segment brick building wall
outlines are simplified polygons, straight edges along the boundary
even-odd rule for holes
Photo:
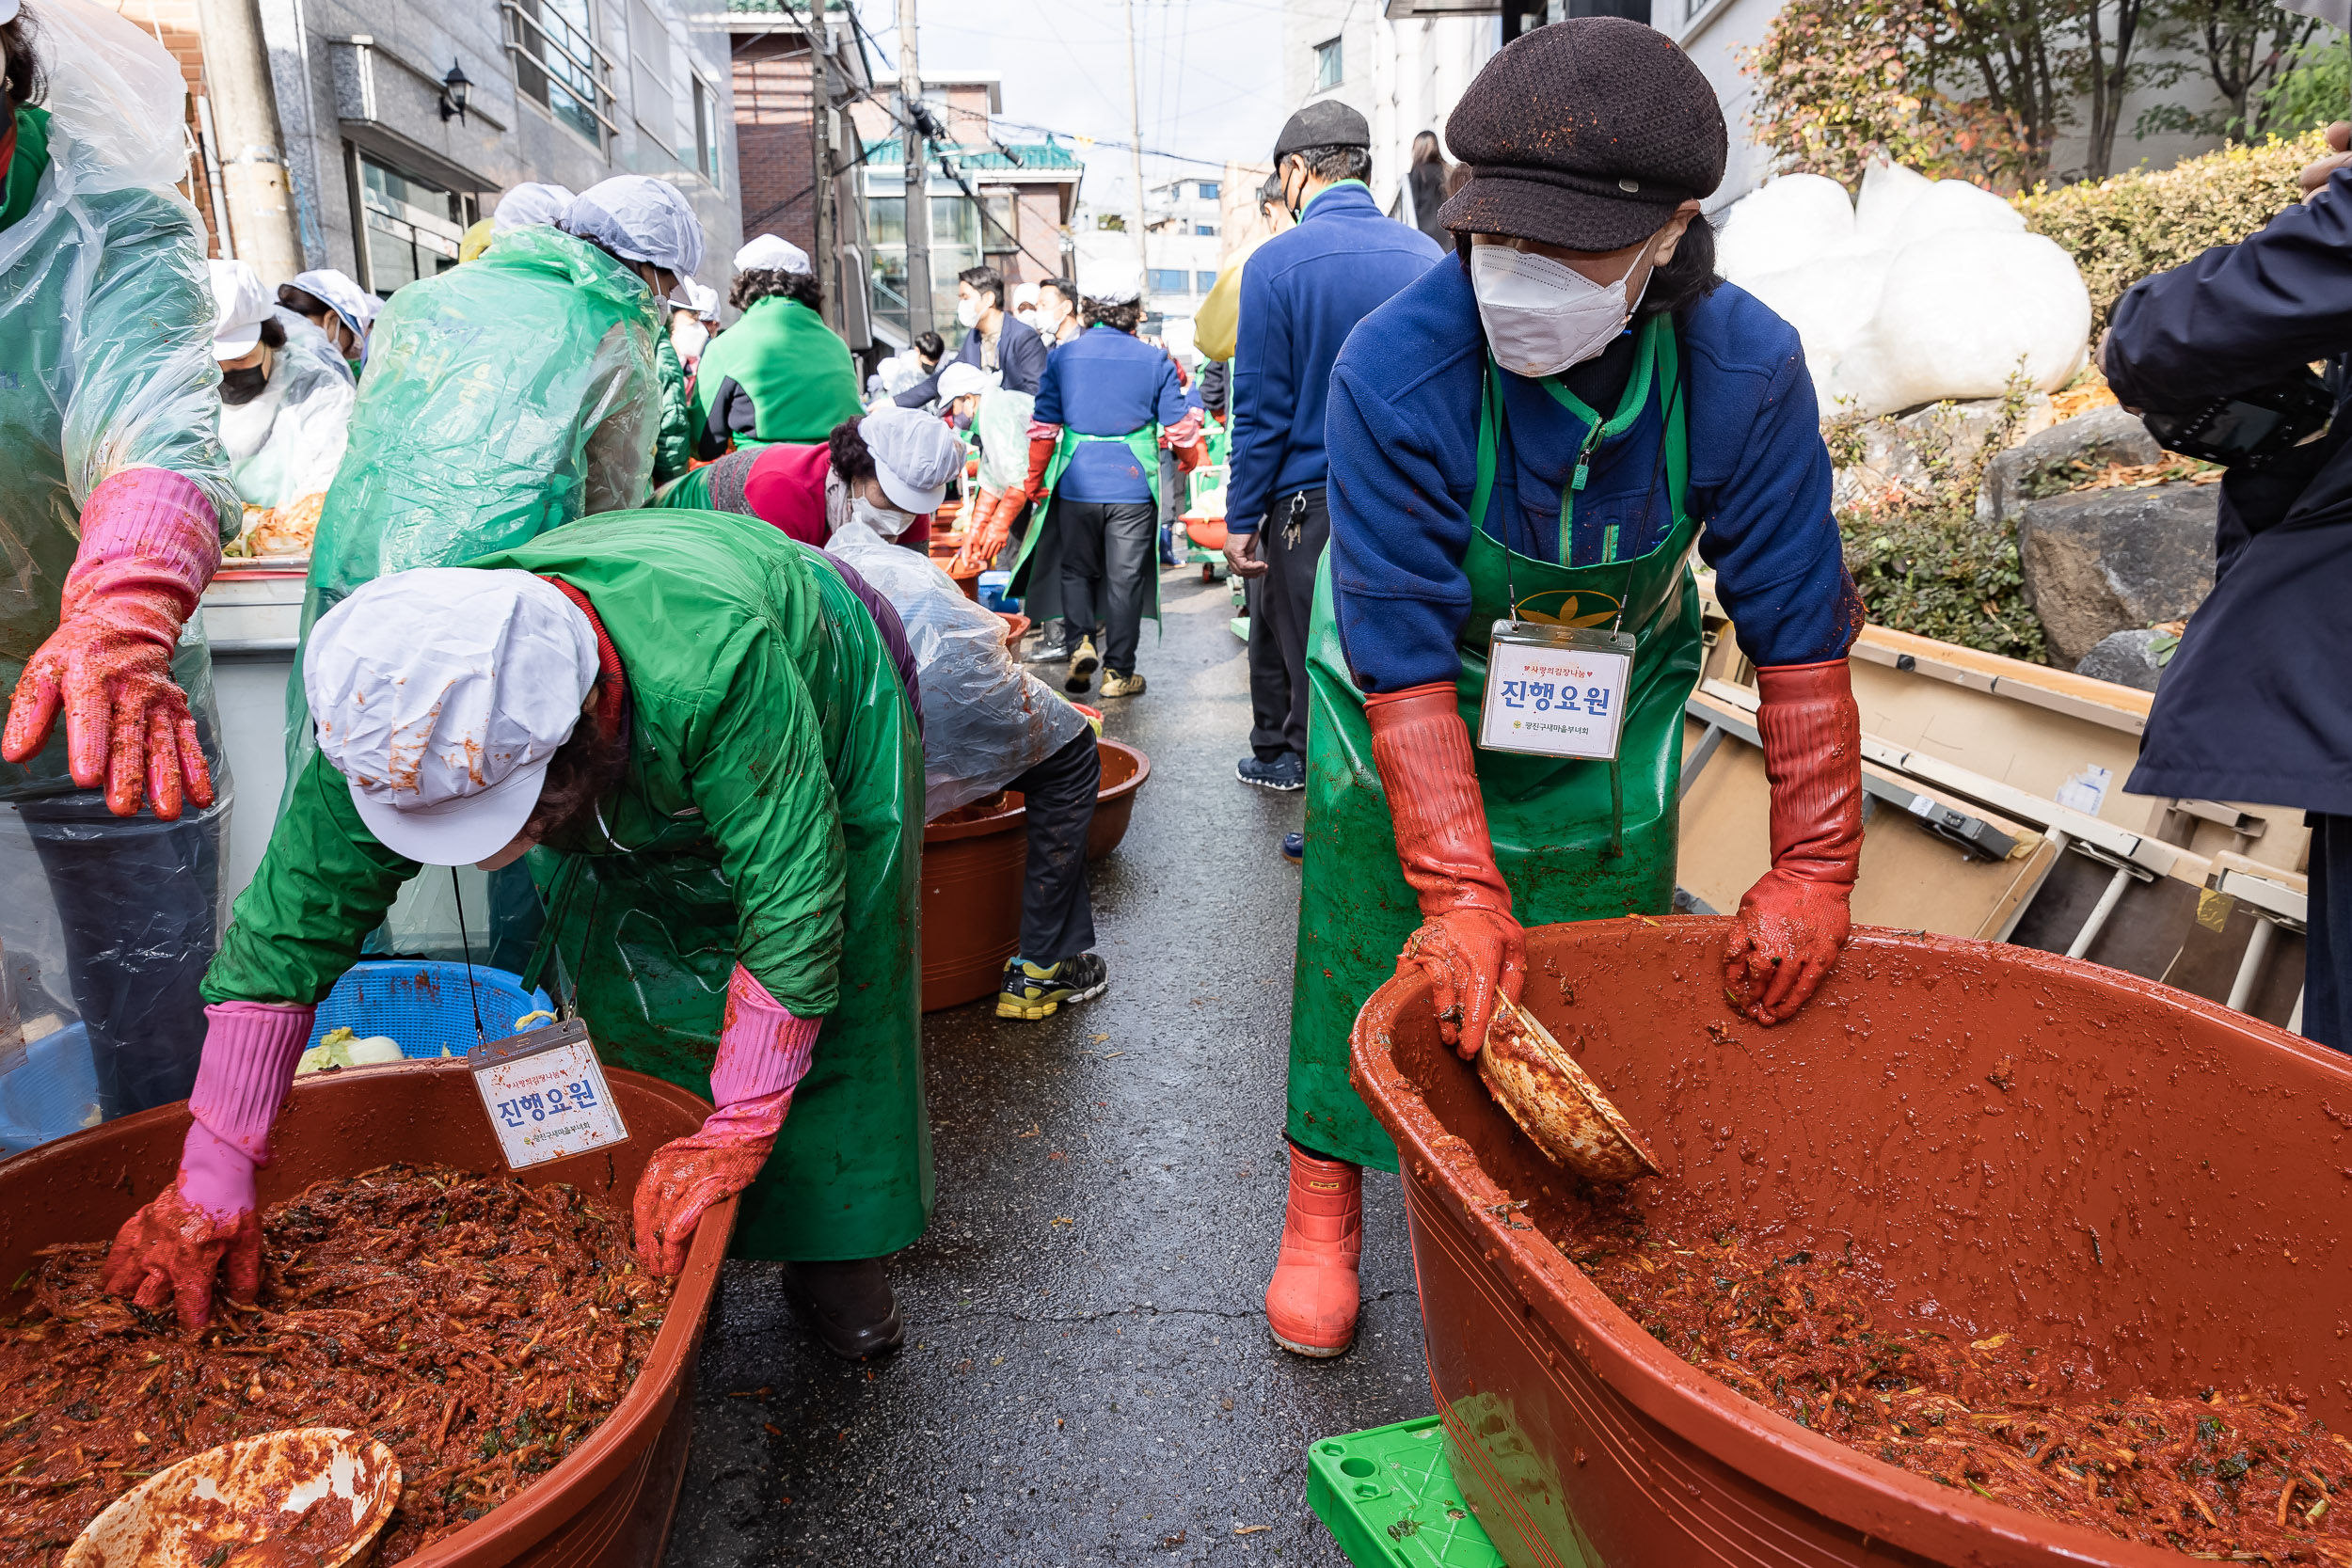
[[[200,135],[197,100],[205,90],[202,50],[194,0],[115,0],[110,8],[161,43],[180,67],[189,96],[184,108],[192,150],[188,178],[180,188],[203,216],[208,255],[218,257],[221,251]]]
[[[816,100],[812,77],[813,56],[798,34],[770,33],[735,40],[732,68],[742,232],[747,238],[763,232],[778,235],[815,256],[817,249]]]

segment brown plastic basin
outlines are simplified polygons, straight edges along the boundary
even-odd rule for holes
[[[1668,1174],[1634,1188],[1657,1223],[1733,1203],[1742,1234],[1791,1248],[1848,1247],[1884,1304],[1937,1317],[1966,1336],[2009,1329],[2074,1369],[2079,1388],[2170,1394],[2252,1386],[2289,1389],[2334,1431],[2352,1418],[2352,1367],[2343,1303],[2352,1296],[2352,1249],[2334,1244],[2352,1162],[2352,1061],[2223,1006],[2115,971],[2007,945],[1862,929],[1818,997],[1791,1022],[1768,1030],[1731,1016],[1717,971],[1727,920],[1601,921],[1530,930],[1525,1000],[1644,1133]],[[1455,1480],[1510,1564],[2077,1564],[2179,1568],[2181,1555],[2035,1518],[1913,1475],[1814,1434],[1707,1378],[1645,1335],[1543,1238],[1572,1203],[1569,1180],[1542,1158],[1438,1037],[1425,981],[1391,980],[1368,1002],[1353,1031],[1353,1080],[1399,1146],[1430,1370]],[[1506,1203],[1521,1199],[1536,1227],[1513,1229]]]
[[[961,1006],[994,992],[1001,983],[1004,962],[1018,950],[1026,842],[1025,811],[1022,793],[1009,790],[998,812],[965,821],[927,825],[922,865],[922,1011],[930,1012]],[[1100,860],[1116,848],[1128,828],[1136,796],[1150,774],[1150,761],[1142,752],[1120,741],[1098,738],[1103,776],[1088,842],[1088,860]]]
[[[734,1219],[735,1200],[710,1209],[697,1232],[669,1311],[637,1381],[596,1432],[527,1490],[469,1526],[405,1560],[411,1568],[649,1568],[660,1561],[684,1471],[690,1426],[692,1368]],[[258,1177],[264,1207],[292,1196],[310,1182],[396,1162],[437,1162],[479,1172],[503,1170],[498,1144],[464,1063],[451,1060],[305,1075],[273,1131],[276,1158]],[[43,1245],[106,1238],[174,1178],[188,1121],[185,1102],[136,1114],[0,1162],[0,1277],[18,1278]],[[636,1180],[655,1148],[698,1128],[710,1106],[684,1090],[642,1074],[606,1069],[632,1140],[625,1146],[543,1164],[518,1175],[528,1184],[566,1181],[628,1210]],[[7,1310],[24,1309],[21,1292]]]

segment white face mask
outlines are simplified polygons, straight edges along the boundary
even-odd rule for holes
[[[707,345],[709,335],[707,328],[698,318],[689,318],[673,328],[672,337],[674,347],[682,357],[690,360],[696,359]]]
[[[967,296],[959,300],[956,315],[959,325],[967,329],[975,327],[979,320],[980,307],[976,297]]]
[[[1470,271],[1480,317],[1496,361],[1505,369],[1530,378],[1554,374],[1600,354],[1623,330],[1630,313],[1624,286],[1647,253],[1645,246],[1613,282],[1597,283],[1558,261],[1504,245],[1473,245]]]
[[[913,526],[915,520],[913,515],[892,508],[877,505],[860,495],[854,499],[852,510],[853,519],[866,525],[885,541],[895,539]]]

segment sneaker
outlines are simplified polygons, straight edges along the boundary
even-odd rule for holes
[[[1138,673],[1122,673],[1105,670],[1101,682],[1101,695],[1105,698],[1123,697],[1142,694],[1146,689],[1146,679]]]
[[[1237,766],[1236,775],[1240,782],[1259,787],[1282,792],[1295,792],[1304,788],[1304,760],[1295,752],[1286,752],[1272,761],[1262,760],[1253,755],[1241,759]]]
[[[1089,689],[1091,676],[1100,666],[1100,659],[1091,638],[1086,637],[1081,639],[1071,654],[1064,689],[1071,692],[1083,693]]]
[[[1016,957],[1008,960],[995,1008],[998,1018],[1038,1021],[1053,1015],[1061,1006],[1089,1000],[1107,990],[1107,966],[1104,959],[1093,953],[1083,953],[1050,966],[1039,966]]]
[[[1281,847],[1281,855],[1293,864],[1303,864],[1303,858],[1305,842],[1303,832],[1292,832],[1284,836]]]

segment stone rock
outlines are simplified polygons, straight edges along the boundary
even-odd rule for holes
[[[2177,483],[2151,487],[2086,490],[2026,502],[2019,515],[2018,538],[2025,594],[2044,627],[2053,664],[2073,669],[2110,634],[2188,617],[2212,589],[2218,486]]]
[[[1863,456],[1855,465],[1833,471],[1833,511],[1842,511],[1857,502],[1924,497],[1934,483],[1930,461],[1947,453],[1958,461],[1970,458],[2001,420],[2001,399],[1931,404],[1894,420],[1871,420],[1861,427]],[[2028,398],[2019,430],[2028,435],[2048,428],[2052,419],[2049,395],[2036,392]]]
[[[2168,636],[2152,628],[2118,631],[2098,641],[2075,666],[2076,673],[2151,692],[2156,691],[2163,667],[2157,663],[2152,647],[2159,638]]]
[[[1977,522],[1992,526],[2013,518],[2038,487],[2077,461],[2098,469],[2110,464],[2137,465],[2160,461],[2164,451],[2137,417],[2110,404],[2049,427],[1998,455],[1989,466],[1977,501]]]

